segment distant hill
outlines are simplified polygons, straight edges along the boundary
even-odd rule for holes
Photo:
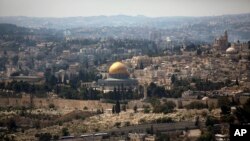
[[[150,33],[160,33],[163,37],[172,36],[176,40],[187,40],[212,42],[216,36],[217,37],[223,34],[226,29],[229,34],[229,41],[235,41],[239,40],[244,41],[250,41],[250,13],[248,14],[226,15],[220,16],[198,17],[160,17],[154,18],[142,16],[128,16],[124,15],[108,16],[77,17],[55,18],[21,17],[0,17],[0,23],[5,23],[0,25],[0,33],[11,33],[15,34],[15,32],[20,33],[19,35],[23,35],[22,33],[30,32],[28,34],[39,34],[46,35],[46,37],[55,37],[59,35],[61,39],[63,35],[70,35],[74,37],[94,37],[98,38],[102,37],[125,38],[131,38],[148,39],[152,34]],[[21,26],[19,28],[14,25]]]
[[[153,18],[142,16],[128,16],[124,15],[110,16],[103,16],[81,17],[77,17],[55,18],[48,18],[26,17],[0,17],[0,23],[6,23],[15,24],[19,26],[27,27],[40,28],[55,28],[64,29],[68,28],[89,27],[95,27],[114,26],[141,27],[164,28],[177,28],[189,25],[200,24],[207,24],[211,25],[222,24],[233,24],[238,25],[241,23],[246,23],[250,24],[250,14],[240,14],[238,15],[226,15],[222,16],[200,17],[163,17]]]
[[[28,29],[23,27],[19,27],[13,24],[10,24],[0,23],[0,35],[5,34],[11,34],[22,33],[26,33],[30,31]]]

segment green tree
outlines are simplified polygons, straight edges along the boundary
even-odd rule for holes
[[[8,130],[12,131],[16,131],[17,127],[16,122],[13,118],[10,118],[7,122],[7,126]]]
[[[156,140],[159,141],[170,141],[170,139],[169,135],[165,134],[163,134],[160,132],[156,132]]]
[[[205,123],[207,127],[208,126],[213,126],[214,124],[218,124],[219,122],[219,120],[212,116],[208,116]]]
[[[239,86],[239,83],[238,78],[237,76],[235,84],[238,86]]]
[[[14,65],[18,65],[17,64],[19,60],[19,59],[18,55],[16,55],[10,60],[12,60],[12,64]]]
[[[113,105],[112,110],[112,114],[116,113],[115,112],[115,105]]]
[[[65,136],[69,136],[70,134],[68,130],[69,129],[65,127],[63,128],[62,129],[62,135]]]
[[[196,52],[196,53],[199,57],[202,53],[202,52],[201,48],[198,48]]]
[[[218,100],[218,105],[219,107],[224,106],[230,106],[230,102],[228,98],[229,97],[222,96],[224,97],[219,97]]]
[[[120,103],[118,99],[116,102],[115,108],[115,112],[119,114],[120,112]]]
[[[188,109],[202,109],[207,108],[207,105],[201,102],[197,101],[194,101],[192,102],[185,107]]]
[[[144,67],[143,62],[140,62],[140,69],[144,69]]]
[[[53,139],[54,141],[59,140],[59,136],[57,135],[53,135]]]
[[[52,103],[50,103],[49,106],[50,109],[54,109],[55,107],[56,106]]]
[[[221,114],[224,115],[229,115],[231,113],[231,109],[230,106],[223,105],[222,107],[221,105]]]
[[[202,134],[197,140],[198,141],[210,141],[214,138],[213,137],[212,133],[208,132],[206,132]]]
[[[50,141],[52,139],[52,135],[49,133],[41,133],[39,136],[39,141]]]
[[[174,84],[177,79],[175,75],[176,74],[172,74],[171,79],[171,83]]]
[[[136,112],[137,114],[137,106],[136,104],[133,108],[135,114]]]
[[[126,105],[124,103],[122,106],[122,110],[126,112]]]
[[[243,107],[237,106],[239,107],[236,107],[235,115],[240,123],[249,123],[250,121],[250,99],[249,97],[247,101],[244,105],[243,103]]]
[[[221,109],[221,114],[224,115],[229,115],[231,113],[231,109],[230,105],[231,103],[228,98],[229,97],[219,97],[218,101],[218,105]]]

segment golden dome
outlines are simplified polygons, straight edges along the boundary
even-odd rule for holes
[[[113,63],[109,69],[109,74],[128,74],[127,68],[123,63],[119,62],[114,62],[116,63]]]

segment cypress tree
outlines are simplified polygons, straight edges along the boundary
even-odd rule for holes
[[[119,114],[120,112],[120,103],[118,99],[115,106],[115,112]]]

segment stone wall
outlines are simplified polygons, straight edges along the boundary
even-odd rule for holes
[[[85,106],[86,107],[90,110],[94,110],[103,108],[104,109],[108,109],[112,108],[112,104],[107,103],[103,103],[97,100],[73,100],[57,98],[33,98],[32,102],[34,107],[37,108],[48,108],[50,104],[54,104],[56,108],[68,110],[76,110],[74,109],[83,110]],[[23,106],[27,107],[31,105],[31,99],[29,95],[24,95],[20,98],[0,98],[0,106],[3,107],[12,106],[14,107]]]
[[[192,99],[182,99],[170,98],[166,98],[167,101],[173,101],[176,105],[178,108],[181,100],[181,102],[183,107],[184,107],[190,104],[191,102],[198,101],[203,103],[206,104],[206,101],[202,100]],[[133,100],[128,103],[128,107],[132,109],[135,105],[139,108],[142,108],[144,104],[145,105],[148,105],[148,103],[146,103],[141,100]],[[207,104],[208,102],[208,106],[217,107],[218,103],[218,100],[216,99],[208,99]]]

